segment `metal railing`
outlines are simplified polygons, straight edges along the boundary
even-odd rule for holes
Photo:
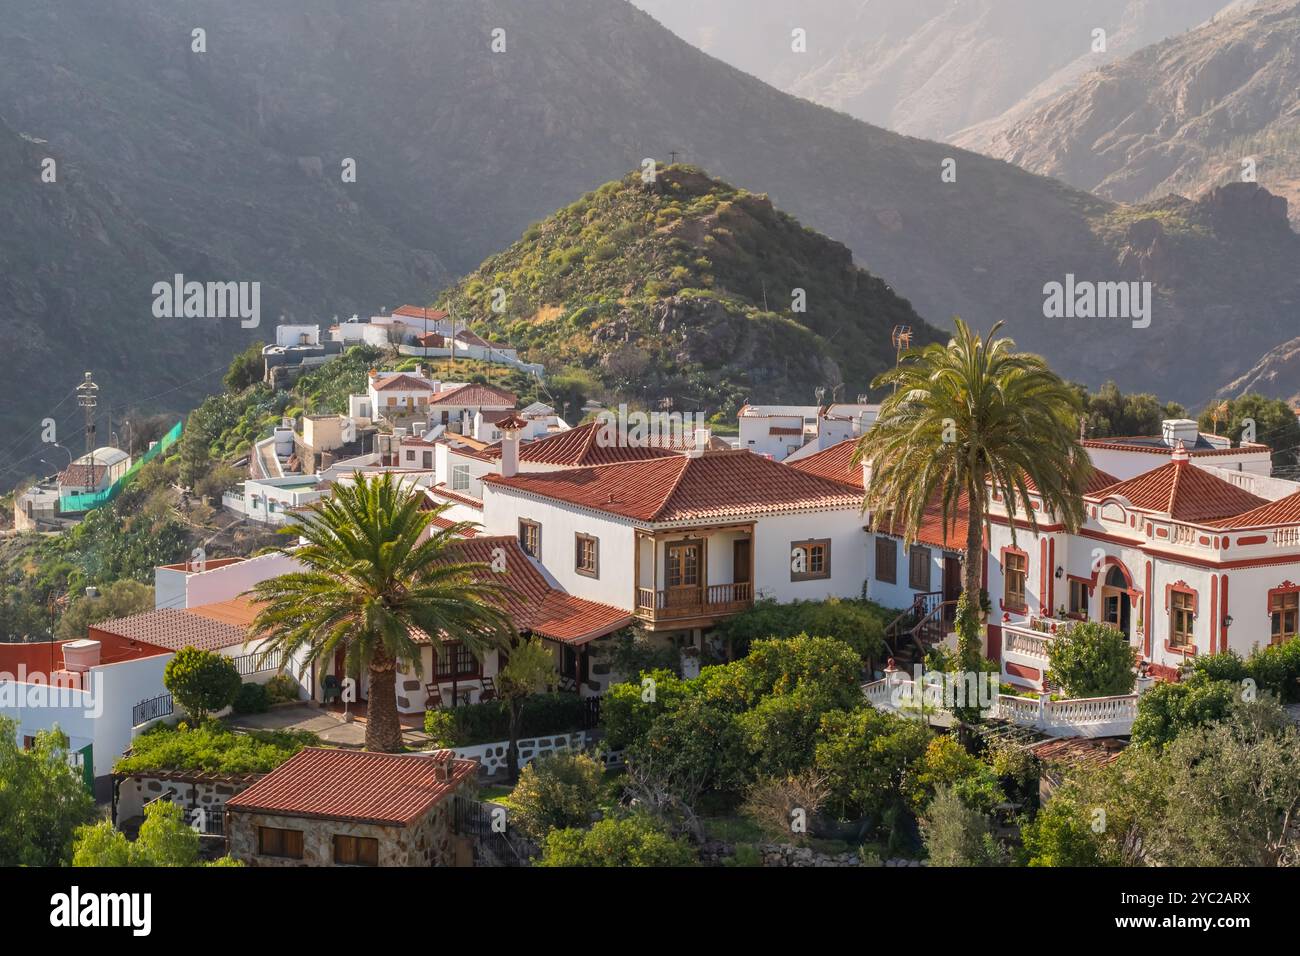
[[[157,697],[142,701],[134,705],[132,715],[132,727],[139,726],[150,721],[171,715],[174,711],[174,701],[171,694],[165,694]]]

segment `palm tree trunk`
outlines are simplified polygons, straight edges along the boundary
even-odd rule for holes
[[[971,494],[968,523],[966,531],[966,553],[963,565],[963,593],[968,611],[964,622],[960,613],[955,617],[959,631],[959,650],[964,668],[972,668],[984,650],[979,623],[983,553],[983,520],[981,503]],[[970,621],[974,622],[974,634],[960,632],[963,628],[970,629]]]
[[[387,752],[399,752],[403,745],[396,703],[396,672],[395,663],[385,657],[376,656],[369,666],[369,694],[367,704],[367,721],[365,739],[365,748],[370,751]]]

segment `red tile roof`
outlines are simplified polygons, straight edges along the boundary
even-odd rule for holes
[[[1212,522],[1217,527],[1237,529],[1241,528],[1264,527],[1293,524],[1300,524],[1300,491],[1286,497],[1270,502],[1252,510],[1227,518]]]
[[[1169,456],[1173,450],[1169,446],[1158,440],[1142,437],[1113,437],[1104,439],[1083,439],[1080,443],[1083,447],[1110,450],[1147,453]],[[1257,443],[1225,448],[1186,448],[1188,455],[1195,457],[1225,456],[1246,453],[1265,453],[1271,451],[1268,446]]]
[[[235,604],[247,601],[243,598],[203,608],[179,609],[165,608],[95,623],[89,627],[93,639],[101,632],[175,651],[188,647],[212,651],[243,644],[247,638],[251,612],[246,608],[241,611],[235,609]]]
[[[510,488],[641,521],[663,522],[861,506],[861,495],[840,482],[812,475],[745,450],[709,452],[700,456],[676,455],[665,458],[552,472],[519,474],[510,478],[490,474],[483,479],[494,488]]]
[[[626,627],[633,621],[629,611],[574,596],[553,588],[512,536],[490,536],[463,542],[456,549],[457,560],[490,565],[503,552],[506,572],[487,574],[484,579],[505,589],[506,608],[519,631],[528,631],[567,644],[582,644]]]
[[[1176,461],[1092,493],[1090,497],[1099,500],[1112,497],[1122,497],[1137,508],[1166,515],[1173,519],[1191,522],[1205,522],[1243,514],[1267,504],[1267,501],[1185,461]]]
[[[969,496],[964,492],[960,492],[956,504],[954,513],[949,515],[950,525],[945,525],[940,504],[941,499],[937,496],[927,505],[917,531],[916,540],[917,544],[956,551],[965,551],[967,524],[969,516]],[[884,534],[901,534],[902,528],[891,529],[890,516],[882,515],[873,524],[874,530]]]
[[[461,406],[502,406],[513,408],[517,402],[517,397],[511,392],[491,385],[471,383],[443,390],[429,400],[429,405],[446,404]]]
[[[443,482],[426,489],[427,493],[440,498],[462,504],[472,508],[481,510],[483,506],[482,501],[463,493],[451,491]]]
[[[649,459],[674,457],[680,455],[681,450],[668,447],[656,440],[632,445],[604,444],[601,439],[602,424],[596,420],[559,433],[520,444],[520,462],[572,467],[585,467]],[[482,450],[477,456],[489,460],[499,460],[501,452],[500,445],[495,444]]]
[[[1103,489],[1115,484],[1121,480],[1115,476],[1094,467],[1084,486],[1083,493],[1087,495],[1095,494]],[[1029,492],[1037,493],[1037,485],[1027,474],[1024,481]]]
[[[431,320],[440,320],[448,317],[448,313],[435,308],[422,307],[406,304],[392,311],[392,315],[426,319]]]
[[[372,382],[372,386],[376,391],[395,390],[404,390],[409,391],[416,390],[433,391],[433,385],[428,381],[406,373],[395,373],[393,374],[377,376]]]
[[[851,462],[857,443],[855,439],[847,439],[823,450],[793,462],[788,462],[789,467],[827,479],[847,483],[862,492],[864,486],[864,479],[862,467]]]
[[[478,772],[476,761],[451,759],[451,781],[441,779],[441,761],[450,757],[450,750],[436,756],[389,754],[339,749],[306,748],[225,803],[227,811],[335,820],[386,825],[408,826],[422,819],[434,806],[454,793]]]

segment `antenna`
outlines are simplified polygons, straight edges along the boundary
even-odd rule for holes
[[[78,397],[78,405],[83,409],[86,447],[86,452],[90,459],[90,484],[93,491],[97,487],[94,458],[95,426],[95,410],[97,402],[98,385],[92,381],[92,372],[86,371],[84,375],[84,380],[76,389]]]

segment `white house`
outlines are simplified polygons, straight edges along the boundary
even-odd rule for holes
[[[95,449],[91,452],[76,459],[59,476],[59,492],[61,496],[82,494],[102,490],[108,487],[124,475],[131,465],[131,459],[127,452],[117,448],[105,446]]]
[[[160,693],[164,667],[172,655],[163,648],[92,631],[88,639],[43,643],[0,644],[0,715],[15,720],[19,745],[30,748],[38,732],[57,728],[67,735],[78,764],[89,768],[88,783],[94,782],[96,792],[103,798],[114,763],[129,746],[133,736],[133,706]]]

